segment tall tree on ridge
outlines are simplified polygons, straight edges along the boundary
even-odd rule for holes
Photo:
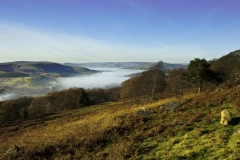
[[[195,58],[195,59],[190,61],[190,63],[187,68],[187,71],[183,72],[182,77],[184,79],[192,82],[195,83],[197,82],[199,85],[198,89],[198,93],[200,93],[202,91],[202,87],[203,81],[208,81],[218,83],[220,82],[220,79],[217,78],[217,73],[216,73],[210,69],[211,65],[204,59]]]

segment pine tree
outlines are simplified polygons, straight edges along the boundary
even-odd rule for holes
[[[195,59],[190,61],[190,64],[189,64],[186,72],[183,72],[182,77],[184,79],[191,82],[196,83],[196,81],[199,85],[198,93],[200,93],[202,89],[203,80],[204,81],[208,81],[218,83],[220,82],[220,79],[217,78],[217,73],[216,73],[210,69],[211,65],[204,59],[195,58]]]

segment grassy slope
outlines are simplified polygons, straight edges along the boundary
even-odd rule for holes
[[[1,126],[0,131],[0,158],[7,159],[36,159],[40,158],[53,159],[152,159],[240,159],[240,134],[233,133],[240,128],[239,120],[240,114],[236,109],[239,109],[235,106],[236,96],[239,96],[240,86],[230,90],[207,93],[186,95],[179,98],[175,98],[160,100],[151,104],[145,104],[139,101],[138,106],[132,105],[132,100],[98,105],[72,111],[66,111],[59,114],[53,115],[43,118],[32,120],[23,121]],[[226,108],[229,109],[235,120],[235,125],[224,126],[219,123],[221,110]],[[157,106],[173,100],[184,103],[183,105],[174,112],[170,112]],[[143,117],[136,115],[136,111],[142,107],[148,108],[156,111],[158,113],[151,117]],[[21,147],[20,151],[11,155],[4,155],[7,149],[15,144]]]
[[[73,69],[80,74],[87,74],[96,73],[99,71],[89,69],[87,68],[82,67],[78,66],[72,66]]]

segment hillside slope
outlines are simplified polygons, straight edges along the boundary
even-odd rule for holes
[[[0,76],[4,77],[4,76],[8,77],[12,77],[23,76],[23,77],[28,76],[34,76],[39,75],[43,73],[47,73],[65,75],[83,74],[86,73],[95,73],[95,71],[86,68],[80,67],[76,67],[66,66],[61,64],[49,62],[34,62],[21,61],[17,62],[1,63],[0,64]]]
[[[37,119],[29,119],[25,121],[18,121],[0,126],[0,158],[5,159],[107,159],[207,159],[240,159],[240,154],[239,150],[240,144],[240,112],[240,98],[239,100],[240,87],[236,87],[231,89],[213,92],[209,92],[198,94],[190,94],[180,97],[170,98],[158,101],[151,104],[147,104],[141,100],[128,100],[92,106],[71,111],[64,111],[61,113]],[[220,114],[223,109],[228,109],[232,115],[233,121],[232,125],[225,126],[220,124]],[[160,106],[173,101],[180,103],[174,112]],[[19,148],[5,154],[7,150],[15,145]],[[150,114],[140,114],[145,110]]]

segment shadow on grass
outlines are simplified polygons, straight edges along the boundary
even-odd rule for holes
[[[233,125],[237,125],[240,124],[240,117],[236,117],[232,119],[232,123]]]
[[[158,144],[153,144],[155,145],[148,146],[144,146],[140,148],[139,148],[138,152],[140,153],[138,154],[145,154],[145,155],[151,151],[152,150],[158,147]]]

